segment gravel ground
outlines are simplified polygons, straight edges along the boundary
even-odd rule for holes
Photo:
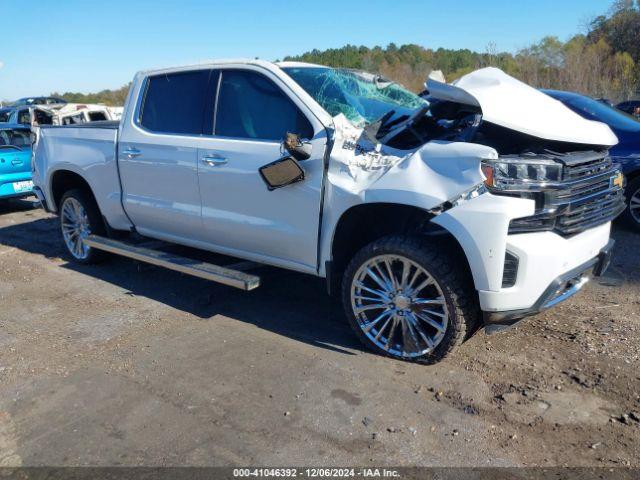
[[[67,262],[58,233],[56,219],[35,208],[29,199],[0,204],[0,466],[35,465],[282,465],[577,466],[640,466],[640,236],[616,226],[613,234],[618,243],[608,277],[588,283],[583,292],[555,309],[532,318],[508,332],[489,337],[480,332],[453,357],[431,368],[404,363],[363,352],[342,316],[340,306],[326,297],[322,280],[271,268],[262,268],[263,286],[250,294],[117,257],[99,266],[86,267]]]

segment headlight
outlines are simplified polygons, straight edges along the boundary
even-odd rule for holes
[[[562,165],[551,160],[541,159],[529,159],[522,157],[516,158],[501,158],[497,160],[484,160],[481,166],[485,181],[485,185],[491,190],[522,192],[523,191],[539,191],[548,185],[559,182],[562,177]]]

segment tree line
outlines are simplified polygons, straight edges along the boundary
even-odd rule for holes
[[[494,44],[488,45],[484,52],[476,52],[466,49],[456,50],[440,48],[435,50],[413,44],[398,46],[392,43],[385,47],[369,47],[349,45],[337,49],[315,50],[294,56],[287,56],[285,60],[309,62],[338,67],[362,69],[381,74],[415,91],[422,91],[427,75],[433,70],[441,70],[449,82],[476,69],[488,66],[495,66],[531,85],[540,88],[550,88],[574,91],[596,97],[602,97],[617,101],[631,98],[640,95],[640,0],[616,0],[607,15],[599,16],[589,23],[586,34],[577,34],[565,42],[550,36],[514,53],[497,52]]]
[[[381,74],[417,92],[423,89],[426,77],[433,70],[441,70],[449,82],[478,68],[495,66],[535,87],[575,91],[595,97],[602,97],[617,101],[633,98],[640,95],[640,0],[616,0],[608,13],[595,18],[587,26],[587,33],[576,35],[564,42],[556,37],[547,37],[514,53],[497,52],[494,44],[488,45],[482,53],[463,48],[457,50],[440,48],[435,50],[412,44],[398,46],[392,43],[384,47],[370,47],[349,45],[337,49],[315,50],[298,55],[285,57],[284,60],[301,61],[337,67],[360,69]],[[115,90],[104,90],[98,93],[86,94],[68,92],[51,94],[75,103],[103,103],[109,105],[123,105],[129,89],[127,85]]]
[[[63,93],[53,92],[50,96],[64,99],[68,102],[75,103],[104,104],[110,106],[120,106],[124,105],[130,87],[130,83],[115,90],[106,89],[99,92],[86,94],[74,92],[69,92]]]

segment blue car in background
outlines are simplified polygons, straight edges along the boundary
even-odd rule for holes
[[[0,124],[0,201],[8,198],[28,196],[32,193],[33,187],[31,168],[31,129],[22,125]]]
[[[558,100],[583,117],[588,119],[602,122],[608,125],[619,139],[619,144],[609,150],[613,160],[620,164],[627,179],[627,185],[625,192],[627,207],[623,215],[629,225],[640,232],[640,121],[634,117],[594,99],[576,93],[552,90],[542,90],[548,95]]]

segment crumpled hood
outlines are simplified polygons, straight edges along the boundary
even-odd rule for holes
[[[450,84],[443,83],[431,78],[426,83],[431,97],[480,107],[484,121],[540,138],[549,140],[593,145],[612,146],[618,143],[617,137],[606,124],[585,119],[566,107],[562,103],[495,68],[491,67],[475,71]]]

